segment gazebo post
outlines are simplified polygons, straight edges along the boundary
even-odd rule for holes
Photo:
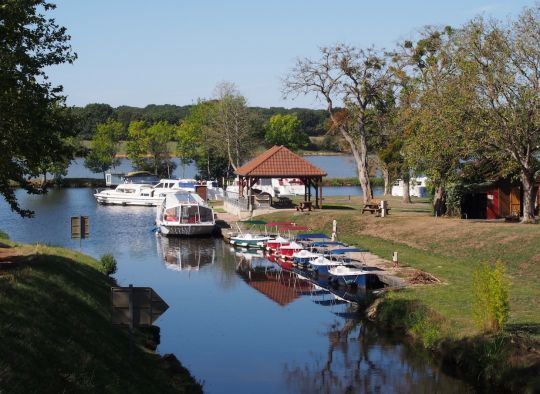
[[[323,209],[323,189],[322,182],[322,178],[323,177],[319,178],[319,182],[320,196],[320,209]]]
[[[315,205],[318,210],[319,207],[319,195],[318,184],[317,179],[314,183],[315,193]]]
[[[308,183],[308,178],[303,178],[302,181],[303,181],[305,186],[304,189],[304,201],[307,201],[307,195],[309,186]]]

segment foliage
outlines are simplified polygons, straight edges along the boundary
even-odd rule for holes
[[[29,216],[33,212],[19,208],[14,191],[10,186],[10,181],[15,181],[28,192],[35,193],[40,192],[27,179],[40,174],[43,164],[71,159],[73,150],[63,141],[74,133],[70,124],[71,112],[66,110],[61,86],[53,86],[47,79],[45,68],[54,65],[73,62],[76,56],[71,50],[65,28],[58,26],[52,18],[45,17],[45,13],[49,12],[56,7],[43,0],[5,1],[0,8],[0,125],[1,129],[0,148],[0,193],[14,210],[24,216]]]
[[[119,160],[116,156],[118,152],[119,145],[123,130],[122,124],[118,121],[110,119],[105,123],[97,124],[97,129],[91,142],[91,151],[87,156],[85,160],[85,166],[93,172],[101,172],[103,173],[119,164]]]
[[[74,108],[75,115],[77,120],[76,125],[78,135],[85,139],[91,139],[94,135],[99,124],[104,124],[110,119],[116,120],[115,110],[110,105],[101,103],[91,103],[84,107]]]
[[[159,176],[170,177],[175,166],[171,159],[171,154],[169,146],[169,142],[174,138],[176,128],[165,121],[161,121],[148,127],[143,121],[135,121],[130,123],[128,130],[130,140],[127,144],[128,157],[130,158],[137,169],[142,170],[149,171]]]
[[[208,128],[209,136],[211,141],[217,141],[218,145],[224,146],[230,166],[235,170],[245,161],[252,148],[252,139],[253,131],[251,128],[250,116],[247,108],[245,96],[242,96],[234,84],[229,82],[222,82],[216,86],[216,101],[210,116],[211,127]]]
[[[114,274],[117,270],[117,262],[115,258],[112,254],[106,254],[100,257],[100,271],[106,275],[109,276]]]
[[[265,141],[271,145],[283,145],[293,150],[304,148],[308,145],[309,141],[308,135],[301,131],[300,127],[301,123],[296,114],[289,114],[285,115],[277,114],[270,118],[268,122],[265,126]]]
[[[196,162],[200,177],[204,179],[218,179],[224,176],[227,176],[230,168],[228,159],[224,152],[221,138],[218,138],[213,144],[212,131],[213,123],[212,118],[216,111],[216,101],[199,101],[196,105],[191,108],[189,113],[178,128],[176,133],[177,147],[176,153],[183,163],[192,160]]]
[[[482,264],[474,271],[473,278],[473,295],[474,299],[473,308],[473,316],[477,326],[484,330],[497,332],[502,330],[509,316],[508,284],[505,278],[505,269],[503,264],[499,262],[493,267],[486,264]]]
[[[0,239],[9,239],[9,237],[8,233],[4,232],[5,231],[0,230]]]
[[[338,133],[346,140],[350,147],[358,169],[359,180],[363,191],[363,197],[366,202],[372,197],[372,190],[369,182],[368,163],[368,141],[371,132],[376,130],[369,128],[370,118],[378,109],[392,83],[392,79],[384,57],[381,53],[372,48],[364,49],[342,44],[337,44],[330,47],[321,48],[319,60],[299,59],[290,74],[284,80],[284,95],[313,94],[322,99],[326,104],[331,123],[331,131]]]
[[[533,6],[525,9],[516,20],[505,24],[493,20],[487,21],[480,17],[465,25],[457,36],[460,58],[459,67],[466,83],[475,87],[473,97],[465,103],[471,110],[474,116],[467,136],[470,142],[483,149],[485,155],[500,162],[508,170],[519,169],[523,193],[523,222],[534,221],[534,199],[533,186],[536,173],[540,167],[538,156],[540,149],[540,3]]]

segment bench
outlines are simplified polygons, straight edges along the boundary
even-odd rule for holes
[[[312,202],[310,201],[302,201],[304,202],[300,202],[299,206],[296,207],[297,212],[298,211],[302,211],[302,212],[306,209],[309,211],[313,210],[312,209]]]

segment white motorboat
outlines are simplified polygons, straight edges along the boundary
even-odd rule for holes
[[[165,196],[171,190],[159,189],[147,184],[121,184],[114,189],[98,190],[94,195],[98,203],[102,204],[123,205],[154,206],[157,206],[164,200]]]
[[[157,185],[127,183],[121,184],[114,189],[102,189],[97,191],[94,195],[98,203],[102,204],[125,205],[154,206],[159,206],[164,199],[166,195],[181,190],[192,191],[183,180],[179,179],[161,179]]]
[[[213,209],[207,205],[197,194],[184,191],[177,191],[173,193],[166,193],[165,198],[157,210],[156,217],[156,223],[161,234],[166,235],[178,235],[187,236],[210,235],[215,229],[215,218]]]
[[[309,265],[313,271],[320,273],[329,273],[330,269],[338,266],[342,264],[341,263],[336,261],[331,260],[323,256],[318,255],[320,256],[316,258],[309,261]]]

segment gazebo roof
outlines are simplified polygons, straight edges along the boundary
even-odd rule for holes
[[[327,173],[283,146],[274,146],[236,170],[236,174],[241,176],[264,177],[270,178],[275,177],[291,178],[306,177],[319,177],[326,176]]]

